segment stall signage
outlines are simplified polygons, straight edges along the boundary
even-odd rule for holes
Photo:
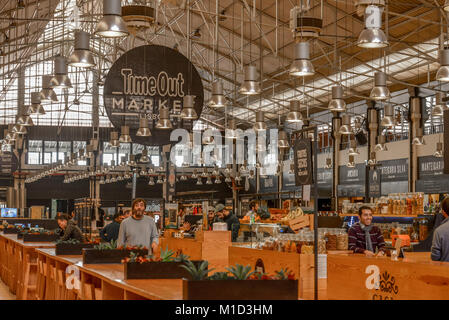
[[[399,159],[383,161],[380,162],[381,166],[380,168],[382,172],[381,171],[381,176],[382,182],[397,181],[403,181],[408,180],[408,159],[407,158],[403,159]]]
[[[313,175],[312,154],[312,150],[311,143],[310,139],[297,139],[294,145],[295,179],[296,186],[313,184]]]
[[[432,179],[438,176],[442,177],[444,170],[444,162],[443,158],[437,158],[433,156],[426,156],[424,157],[419,157],[418,160],[418,173],[419,179]]]
[[[278,192],[278,177],[276,174],[275,176],[271,176],[263,177],[260,178],[260,193],[273,193]]]
[[[381,171],[380,169],[376,169],[374,170],[370,170],[369,173],[369,197],[377,198],[381,196]]]
[[[365,187],[366,186],[362,185],[357,184],[359,185],[338,185],[337,187],[337,191],[338,197],[361,197],[365,196]]]
[[[332,186],[332,173],[333,173],[332,169],[318,168],[317,171],[317,184],[320,185],[328,185]]]
[[[282,181],[282,191],[288,191],[297,189],[296,185],[295,176],[293,173],[290,173],[290,166],[292,162],[291,160],[287,160],[289,161],[284,161]]]
[[[387,271],[381,272],[380,268],[376,265],[368,265],[365,269],[365,273],[367,276],[365,282],[365,286],[369,291],[373,290],[372,300],[394,300],[399,293],[399,287],[396,281],[396,277],[391,274]]]
[[[110,69],[105,81],[104,90],[104,104],[107,115],[115,128],[120,129],[121,126],[126,125],[130,127],[130,134],[134,142],[146,145],[159,145],[169,143],[170,139],[170,130],[159,130],[153,129],[159,117],[159,109],[163,107],[169,108],[173,127],[191,128],[191,121],[181,121],[178,116],[183,106],[183,96],[188,95],[196,96],[194,107],[199,117],[201,113],[204,100],[204,95],[202,81],[196,69],[188,59],[176,50],[164,46],[154,45],[146,45],[132,49],[121,56]],[[153,131],[151,137],[137,137],[135,133],[139,127],[139,117],[147,117],[150,129],[157,130],[157,134]]]
[[[340,166],[339,169],[339,184],[358,184],[356,183],[364,184],[365,178],[365,164],[356,164],[355,168],[349,168],[346,166]]]
[[[18,162],[17,158],[14,153],[8,152],[4,152],[0,157],[0,173],[3,174],[10,174],[14,172],[18,169]]]
[[[444,152],[444,174],[449,174],[449,110],[445,110],[443,115],[444,121],[444,131],[443,135],[444,139],[444,148],[443,146]]]

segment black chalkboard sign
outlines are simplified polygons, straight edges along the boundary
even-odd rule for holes
[[[297,139],[294,145],[295,177],[296,186],[305,185],[309,185],[313,184],[313,175],[312,152],[312,148],[310,139]]]

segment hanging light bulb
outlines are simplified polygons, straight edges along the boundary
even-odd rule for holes
[[[375,151],[377,152],[382,151],[387,151],[386,140],[386,136],[382,135],[381,135],[377,137],[378,141],[378,142],[375,147]]]
[[[209,107],[216,108],[225,107],[227,103],[226,99],[223,92],[223,83],[219,80],[215,80],[212,84],[212,96],[210,100],[209,100],[207,104]]]
[[[89,44],[90,38],[90,34],[84,31],[80,30],[75,30],[75,40],[74,51],[69,58],[69,65],[73,67],[86,68],[90,68],[96,65],[94,59],[93,54],[90,50],[90,46]]]
[[[139,128],[136,134],[136,136],[149,137],[151,136],[151,132],[149,128],[149,124],[147,118],[140,118],[139,121]]]
[[[142,152],[142,154],[139,161],[142,163],[148,163],[150,160],[148,156],[148,151],[147,149],[143,149]]]
[[[253,128],[256,131],[262,131],[267,129],[267,126],[265,122],[264,113],[263,111],[257,111],[256,114],[256,121]]]
[[[381,122],[381,126],[384,127],[390,128],[394,126],[395,125],[394,116],[394,106],[390,104],[386,104],[384,108],[384,116]]]
[[[131,138],[129,134],[129,126],[122,126],[121,129],[121,134],[119,140],[120,143],[128,143],[132,142]]]
[[[159,113],[160,113],[158,122],[156,124],[156,128],[159,129],[172,129],[172,124],[169,118],[169,109],[167,108],[160,108]]]
[[[358,155],[360,154],[358,150],[357,149],[357,143],[355,139],[352,139],[350,142],[349,155]]]
[[[58,102],[58,100],[55,91],[52,89],[51,84],[52,75],[43,75],[42,78],[42,89],[39,94],[39,97],[40,103],[45,103]]]
[[[354,157],[353,155],[349,155],[349,160],[347,164],[347,167],[352,168],[356,167],[355,166]]]
[[[257,80],[257,70],[255,65],[248,65],[244,67],[244,81],[241,87],[240,88],[239,92],[244,95],[253,95],[260,94],[261,91],[260,84]]]
[[[326,161],[325,168],[327,169],[331,169],[332,167],[332,159],[328,157],[327,159],[326,157]],[[293,165],[294,167],[294,164]]]
[[[315,71],[313,65],[310,60],[310,46],[309,42],[300,42],[295,44],[295,59],[290,67],[289,72],[291,76],[300,77],[309,76],[314,75]]]
[[[95,34],[104,37],[114,38],[117,37],[121,37],[129,35],[128,29],[121,15],[121,0],[103,0],[103,17],[97,25],[96,29]]]
[[[343,99],[343,95],[344,95],[342,86],[338,85],[339,86],[333,86],[332,89],[332,99],[329,103],[328,107],[330,111],[337,112],[345,112],[346,110],[346,103]]]
[[[290,110],[288,113],[285,121],[292,123],[298,123],[303,122],[303,116],[300,110],[300,101],[296,100],[291,100],[290,103]]]
[[[110,134],[110,139],[109,143],[111,147],[119,147],[120,143],[119,138],[119,133],[116,131],[111,131]]]
[[[441,117],[444,115],[444,111],[448,109],[446,104],[447,103],[442,100],[446,97],[445,93],[441,92],[437,92],[436,95],[436,103],[432,110],[432,117]]]
[[[439,50],[439,52],[440,66],[437,72],[436,76],[436,80],[441,81],[448,82],[449,80],[449,49]]]
[[[284,130],[283,130],[279,132],[278,141],[278,148],[281,149],[288,149],[290,147],[289,144],[287,134]]]
[[[381,10],[379,7],[372,5],[368,5],[365,10],[365,29],[361,32],[359,36],[357,46],[364,48],[382,48],[388,46],[389,44],[385,34],[381,28],[382,22],[382,15]]]
[[[425,142],[423,138],[423,128],[417,127],[415,130],[415,136],[412,142],[413,145],[425,145]]]
[[[342,125],[341,125],[339,130],[339,134],[344,135],[348,135],[352,134],[351,121],[351,116],[348,114],[343,114],[342,117]]]
[[[436,150],[434,154],[434,157],[440,158],[444,157],[443,148],[443,143],[441,142],[437,142],[436,146]]]
[[[62,56],[56,56],[54,60],[54,74],[55,74],[51,80],[51,87],[54,88],[72,88],[72,85],[70,80],[68,76],[67,75],[67,70],[68,70],[66,58]]]
[[[198,118],[198,116],[194,108],[194,104],[195,96],[191,95],[187,95],[183,97],[183,107],[181,113],[181,118],[184,119],[189,120],[193,120]]]
[[[387,100],[391,97],[389,89],[388,89],[386,81],[387,81],[387,77],[385,73],[383,72],[375,72],[374,76],[375,80],[375,85],[372,90],[370,94],[370,98],[377,101],[383,101]]]

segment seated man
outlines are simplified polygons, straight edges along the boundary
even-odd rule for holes
[[[232,241],[233,242],[237,241],[237,239],[239,232],[240,226],[240,222],[238,218],[229,210],[227,210],[223,204],[217,204],[216,208],[215,210],[217,215],[221,220],[227,224],[227,230],[231,231],[231,235]]]
[[[355,253],[362,253],[368,256],[375,256],[376,249],[378,251],[378,255],[383,255],[385,250],[385,244],[383,236],[379,228],[372,224],[372,210],[370,207],[364,206],[359,209],[359,216],[360,222],[356,223],[349,229],[348,234],[348,242],[349,250],[351,250]]]
[[[71,220],[67,214],[62,214],[56,218],[59,226],[63,231],[62,236],[61,234],[60,240],[65,241],[72,239],[75,239],[81,242],[83,242],[83,238],[81,229],[79,228],[73,220]]]

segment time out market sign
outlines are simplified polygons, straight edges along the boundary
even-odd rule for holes
[[[188,95],[196,96],[194,108],[199,117],[201,113],[204,100],[204,93],[201,79],[196,69],[188,59],[177,51],[167,47],[155,45],[147,45],[135,48],[125,53],[113,64],[106,78],[104,89],[104,103],[107,114],[114,127],[119,130],[121,126],[126,125],[130,127],[130,133],[133,141],[145,145],[158,145],[170,143],[170,130],[157,130],[155,126],[159,118],[159,108],[166,108],[170,109],[170,117],[174,128],[191,128],[192,122],[180,119],[179,115],[183,105],[183,96]],[[137,137],[135,134],[139,127],[139,117],[146,117],[149,121],[149,126],[152,132],[152,137]]]

